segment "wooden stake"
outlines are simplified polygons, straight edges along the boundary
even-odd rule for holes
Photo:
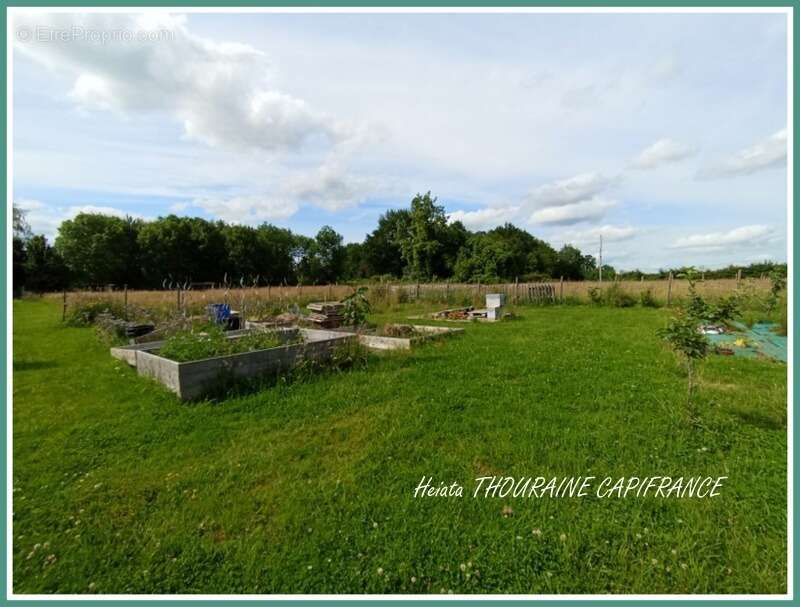
[[[124,318],[127,322],[128,318],[128,287],[127,283],[125,284],[124,285]]]
[[[515,277],[514,290],[514,303],[518,305],[518,288],[519,282],[518,277],[519,276]]]
[[[737,272],[736,283],[737,288],[739,288],[741,280],[741,274],[742,272],[740,268]]]
[[[667,304],[667,307],[670,307],[671,303],[671,293],[672,289],[673,273],[671,272],[669,273],[668,282]]]
[[[559,296],[562,303],[563,303],[564,297],[563,292],[564,280],[562,275],[560,278],[560,294]]]
[[[245,298],[245,289],[243,286],[241,290],[240,305],[240,321],[239,328],[244,330],[245,326],[245,305],[246,307]]]
[[[66,317],[67,307],[67,292],[65,289],[63,292],[62,319],[62,322],[64,322]]]

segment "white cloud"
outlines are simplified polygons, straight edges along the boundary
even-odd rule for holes
[[[567,179],[557,181],[540,186],[530,193],[529,201],[538,207],[548,207],[568,205],[593,197],[609,189],[618,183],[618,178],[608,177],[596,172],[590,172],[577,175]]]
[[[697,234],[677,239],[670,248],[679,249],[708,250],[708,251],[719,250],[732,247],[745,247],[761,245],[773,240],[776,236],[772,228],[764,225],[750,225],[733,229],[726,232],[716,232],[704,234]]]
[[[173,204],[169,206],[169,211],[173,213],[180,213],[191,207],[191,204],[187,202],[179,202]]]
[[[514,220],[518,215],[521,208],[517,206],[509,207],[493,207],[471,211],[458,210],[448,214],[448,219],[450,223],[459,221],[467,228],[473,230],[481,230],[490,229]]]
[[[787,129],[782,129],[764,140],[740,151],[718,164],[700,171],[698,178],[715,178],[746,175],[762,170],[774,167],[785,166],[787,155]]]
[[[605,215],[607,211],[617,205],[615,201],[595,197],[579,202],[545,208],[535,211],[530,218],[531,223],[550,225],[570,225],[582,222],[599,220]]]
[[[99,43],[86,37],[42,41],[16,42],[16,48],[55,71],[65,72],[75,78],[70,97],[83,107],[110,110],[124,114],[134,112],[164,112],[181,122],[187,137],[212,145],[241,150],[296,151],[308,144],[332,144],[347,138],[350,130],[347,126],[312,108],[304,101],[274,88],[270,81],[270,66],[264,54],[249,45],[216,42],[190,34],[184,18],[160,15],[38,13],[17,16],[15,26],[35,32],[48,28],[52,31],[125,32],[140,34],[157,32],[158,36],[133,40],[115,40]]]
[[[601,235],[606,242],[616,242],[628,240],[634,237],[640,233],[639,229],[629,226],[602,225],[597,227],[579,231],[575,230],[567,231],[560,235],[560,240],[564,242],[579,243],[594,243],[598,242]]]
[[[682,160],[693,155],[697,151],[691,146],[685,145],[668,138],[664,138],[657,141],[643,150],[632,162],[632,166],[639,169],[653,169],[664,165]]]
[[[14,205],[26,212],[26,218],[34,234],[44,234],[52,242],[56,237],[60,224],[64,221],[72,218],[81,213],[90,213],[114,216],[123,218],[128,216],[140,219],[147,219],[144,215],[134,212],[126,211],[113,207],[89,205],[77,205],[62,207],[49,205],[37,200],[27,199],[15,200]]]
[[[192,206],[202,209],[215,217],[230,223],[247,224],[256,224],[266,221],[289,218],[297,212],[298,206],[294,200],[268,196],[247,195],[227,198],[206,198],[193,201]]]
[[[357,137],[346,145],[339,148],[328,156],[324,162],[317,169],[288,178],[283,190],[288,197],[331,211],[336,211],[357,206],[370,195],[383,189],[383,185],[378,179],[355,174],[347,169],[352,154],[363,144]]]

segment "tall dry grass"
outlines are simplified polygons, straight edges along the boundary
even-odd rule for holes
[[[337,301],[354,292],[355,287],[346,285],[247,287],[241,288],[198,290],[143,290],[91,292],[79,291],[67,293],[67,307],[75,306],[94,301],[108,301],[124,305],[126,300],[131,316],[157,318],[169,317],[179,313],[183,315],[202,314],[209,303],[227,303],[235,310],[243,310],[248,318],[267,316],[284,311],[295,305],[302,307],[313,301]],[[509,303],[525,304],[528,299],[528,287],[536,283],[469,284],[447,283],[367,283],[369,298],[374,308],[379,309],[413,302],[460,306],[482,306],[486,293],[505,293]],[[675,304],[687,296],[689,286],[687,280],[658,280],[654,281],[622,281],[614,283],[637,299],[647,290],[660,305]],[[755,297],[767,295],[770,287],[769,279],[743,279],[737,284],[737,279],[715,279],[696,283],[697,290],[705,298],[712,300],[735,292]],[[590,288],[608,288],[611,282],[605,282],[601,285],[593,281],[571,282],[550,281],[558,300],[567,303],[588,303]],[[61,299],[63,294],[50,294],[45,297]]]

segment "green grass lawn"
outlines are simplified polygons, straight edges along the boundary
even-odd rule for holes
[[[667,314],[660,310],[576,307],[520,308],[520,319],[498,324],[466,324],[465,335],[422,347],[413,353],[370,358],[369,369],[326,375],[218,402],[182,404],[170,393],[111,358],[92,330],[61,327],[59,306],[39,301],[14,302],[13,349],[13,585],[17,593],[416,593],[781,593],[786,591],[786,365],[766,361],[713,357],[701,365],[698,395],[701,425],[691,425],[684,416],[685,378],[675,359],[653,335]],[[585,475],[607,476],[688,475],[729,476],[720,497],[712,499],[472,499],[473,478],[488,474],[524,476]],[[413,491],[423,475],[463,484],[469,497],[413,499]]]

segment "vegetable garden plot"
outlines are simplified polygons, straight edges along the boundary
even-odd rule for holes
[[[324,361],[331,358],[336,347],[356,340],[355,334],[312,329],[278,329],[275,334],[284,345],[265,349],[182,362],[176,362],[158,354],[165,341],[112,349],[112,355],[133,364],[140,375],[154,378],[176,394],[183,400],[190,400],[201,396],[214,386],[222,376],[232,376],[241,378],[252,377],[289,370],[302,360]],[[251,333],[242,330],[235,335],[228,335],[226,339],[240,339]]]

